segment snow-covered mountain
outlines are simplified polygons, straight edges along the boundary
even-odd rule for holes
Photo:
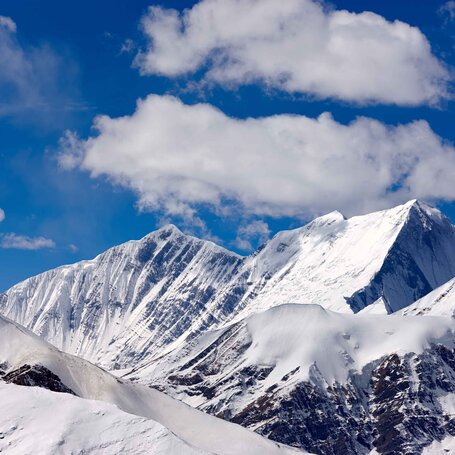
[[[358,315],[335,313],[316,305],[294,305],[275,307],[217,331],[207,332],[187,345],[148,365],[134,371],[128,376],[135,380],[151,384],[202,410],[243,425],[274,440],[305,449],[318,454],[368,454],[373,450],[378,454],[418,454],[426,447],[441,447],[445,439],[455,435],[455,420],[453,412],[455,400],[455,319],[440,317],[405,317],[398,315]]]
[[[417,301],[401,311],[402,315],[414,315],[418,316],[422,315],[441,316],[446,316],[455,317],[455,278],[453,278]]]
[[[411,201],[392,209],[347,219],[337,212],[316,219],[302,228],[281,232],[250,257],[243,258],[209,242],[186,236],[173,226],[167,226],[138,241],[132,241],[109,250],[93,260],[59,268],[29,279],[11,288],[0,300],[0,312],[30,329],[65,351],[78,355],[111,369],[131,368],[166,353],[205,331],[284,303],[319,304],[326,308],[347,313],[363,311],[394,312],[408,305],[455,276],[455,227],[440,212],[418,201]]]
[[[441,212],[417,200],[413,200],[392,209],[346,219],[337,211],[319,218],[299,229],[279,233],[259,251],[246,260],[233,286],[243,283],[246,289],[236,308],[241,317],[287,302],[318,304],[335,311],[346,312],[357,312],[369,305],[375,304],[382,307],[379,311],[391,313],[405,307],[455,275],[455,228]]]
[[[17,395],[15,385],[39,385],[50,390],[40,394],[64,393],[65,410],[61,410],[61,419],[76,420],[69,440],[79,438],[79,425],[91,415],[80,415],[80,399],[101,400],[103,419],[93,416],[94,428],[107,428],[112,420],[124,432],[125,448],[136,446],[139,435],[160,439],[163,449],[175,446],[178,453],[289,453],[287,449],[242,428],[197,411],[147,386],[151,385],[203,411],[244,426],[276,441],[319,454],[414,454],[450,446],[455,432],[453,413],[455,398],[455,319],[446,317],[413,317],[422,314],[453,314],[451,307],[455,273],[455,228],[442,213],[417,200],[392,209],[347,219],[337,212],[321,217],[298,229],[280,232],[251,256],[245,258],[209,242],[185,235],[171,224],[145,237],[111,249],[92,260],[55,269],[19,283],[0,297],[0,312],[57,346],[52,347],[20,326],[0,316],[0,393]],[[8,407],[11,416],[36,431],[34,416],[24,417],[19,397],[17,412]],[[35,395],[28,399],[46,414],[45,398]],[[7,442],[29,444],[15,431],[8,433]],[[118,379],[80,357],[117,371]],[[58,444],[66,427],[56,426],[53,434]],[[89,438],[83,443],[97,451],[96,441]],[[118,447],[107,431],[105,444]]]
[[[117,379],[89,362],[60,351],[11,321],[0,317],[0,396],[2,407],[0,418],[0,452],[8,454],[22,454],[40,453],[44,454],[91,453],[177,454],[188,455],[203,454],[236,455],[249,454],[291,455],[297,451],[277,444],[239,426],[203,413],[171,398],[156,390]],[[38,386],[48,390],[22,386]]]
[[[224,287],[235,274],[243,259],[212,243],[184,235],[174,226],[168,225],[138,241],[131,241],[111,249],[92,260],[58,268],[26,280],[10,289],[0,301],[0,313],[18,322],[63,350],[83,357],[101,365],[113,368],[135,365],[143,357],[170,343],[183,334],[214,323],[206,308],[217,292]]]

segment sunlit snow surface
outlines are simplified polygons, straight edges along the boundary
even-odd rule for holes
[[[455,316],[455,278],[447,282],[405,309],[400,312],[404,315],[408,315],[419,316],[423,315],[444,316]]]
[[[97,455],[115,454],[136,455],[142,454],[159,455],[179,454],[186,455],[200,455],[209,453],[190,446],[181,440],[164,427],[152,420],[132,415],[122,411],[114,405],[99,401],[86,400],[67,394],[61,394],[34,387],[32,388],[0,383],[0,453],[10,455],[28,455],[37,454],[62,455],[87,453]]]
[[[8,370],[13,370],[25,364],[33,365],[38,364],[47,368],[59,377],[63,383],[81,397],[92,400],[98,400],[114,404],[124,412],[116,411],[113,406],[75,401],[80,399],[62,394],[49,398],[61,404],[68,403],[69,410],[56,411],[55,415],[70,419],[85,403],[88,417],[91,409],[98,407],[106,410],[107,420],[118,419],[120,430],[124,428],[126,439],[139,437],[136,432],[144,431],[159,438],[166,437],[168,441],[162,441],[163,449],[168,444],[175,444],[182,449],[182,454],[203,453],[207,452],[222,455],[260,455],[264,454],[281,455],[296,453],[293,449],[283,447],[239,426],[205,414],[173,399],[156,390],[120,381],[103,370],[84,360],[61,352],[11,321],[0,317],[0,363],[6,363]],[[12,411],[12,419],[7,416],[2,401],[3,424],[0,430],[3,434],[11,429],[10,421],[26,418],[20,410]],[[0,391],[2,395],[10,390],[17,395],[22,389],[27,395],[38,389],[10,387],[6,390],[4,385]],[[144,423],[144,419],[135,419],[132,415],[129,423],[135,422],[131,429],[125,428],[129,418],[125,413],[147,418],[159,423]],[[80,438],[86,429],[88,439],[84,443],[89,444],[97,437],[86,427],[80,427]],[[58,425],[50,436],[51,440],[64,430]],[[42,394],[31,401],[39,407],[43,404]],[[94,430],[108,426],[108,422],[97,421]],[[44,406],[43,414],[52,412],[50,406]],[[77,439],[77,424],[73,434],[68,435]],[[25,420],[17,425],[25,426],[29,424]],[[171,437],[169,431],[173,433],[177,437]],[[26,406],[19,401],[18,406]],[[45,425],[42,421],[35,425]],[[190,446],[200,450],[196,452]],[[24,431],[24,438],[29,438]],[[117,443],[110,440],[110,444]]]

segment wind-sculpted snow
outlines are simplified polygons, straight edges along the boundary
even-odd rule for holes
[[[423,448],[455,432],[455,421],[453,415],[434,403],[444,396],[455,396],[455,319],[434,317],[420,318],[395,315],[354,315],[331,312],[319,306],[294,304],[276,307],[220,330],[206,333],[187,345],[148,365],[133,371],[128,377],[154,386],[202,410],[243,425],[277,441],[305,449],[318,454],[368,454],[375,447],[380,454],[419,454]]]
[[[72,453],[63,449],[66,444],[74,445],[76,453],[81,453],[84,446],[91,446],[98,440],[96,448],[100,454],[99,445],[104,438],[107,447],[129,447],[130,453],[165,453],[200,454],[209,453],[221,455],[291,455],[297,451],[277,444],[239,426],[206,414],[173,399],[156,390],[117,379],[105,371],[86,361],[58,350],[15,323],[0,317],[0,362],[3,378],[11,371],[16,371],[24,365],[38,365],[50,371],[60,379],[62,383],[80,398],[65,394],[60,397],[50,396],[51,392],[27,387],[22,399],[15,399],[21,392],[13,385],[0,385],[0,396],[12,393],[10,398],[2,402],[2,415],[0,419],[0,431],[3,437],[13,444],[11,453],[21,453],[20,448],[28,448],[32,435],[41,430],[47,431],[53,421],[58,423],[46,436],[47,441],[40,441],[47,452],[32,451],[35,453]],[[97,400],[116,405],[123,413],[114,407],[90,402],[82,403],[74,400],[82,399]],[[31,393],[37,393],[31,396],[29,405],[39,406],[28,413],[24,413],[25,400]],[[52,418],[47,422],[35,422],[40,414],[45,418],[52,413]],[[109,432],[100,436],[95,432],[104,429]],[[143,438],[143,452],[136,444]],[[18,431],[18,426],[27,430],[22,436]],[[92,414],[104,413],[103,420]],[[139,419],[128,417],[126,413],[144,418]],[[155,449],[149,452],[145,450],[147,444]],[[176,452],[165,452],[166,448],[175,448]],[[119,428],[110,428],[111,423]],[[54,452],[51,447],[60,447]],[[54,405],[59,408],[53,413]],[[0,436],[0,449],[3,444]],[[13,408],[17,400],[17,409]],[[5,453],[9,453],[8,445]],[[145,441],[149,437],[153,439]]]
[[[11,288],[0,300],[0,312],[30,329],[65,351],[78,355],[111,369],[132,368],[158,357],[209,329],[214,329],[252,314],[285,303],[318,304],[328,309],[347,313],[368,311],[390,313],[403,308],[455,276],[455,228],[440,212],[418,201],[411,201],[393,209],[346,219],[337,211],[319,218],[299,229],[281,232],[251,256],[243,258],[211,243],[186,236],[173,226],[167,226],[138,241],[132,241],[111,249],[93,260],[59,268],[29,279]]]
[[[218,369],[221,374],[238,372],[244,368],[260,366],[269,370],[261,383],[262,391],[278,383],[288,374],[290,383],[309,380],[317,369],[319,379],[329,384],[346,382],[352,372],[361,373],[365,366],[392,353],[421,353],[433,343],[440,342],[447,346],[455,345],[455,320],[441,317],[423,318],[414,318],[397,315],[363,315],[343,314],[327,310],[317,305],[305,305],[289,304],[278,306],[264,312],[256,314],[223,329],[206,333],[179,349],[146,366],[136,369],[128,375],[140,378],[144,383],[149,378],[159,377],[164,374],[166,378],[174,372],[196,372],[202,360],[209,361],[206,366],[211,369],[210,380],[219,383]],[[218,393],[213,402],[220,400]]]

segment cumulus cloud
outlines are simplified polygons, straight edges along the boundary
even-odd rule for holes
[[[203,0],[181,13],[176,10],[152,6],[142,20],[141,25],[149,44],[136,57],[135,64],[144,75],[158,74],[174,77],[203,70],[206,81],[228,85],[260,82],[270,87],[293,93],[303,93],[322,98],[332,98],[360,103],[379,102],[405,105],[432,104],[450,96],[448,86],[451,77],[447,69],[432,53],[429,42],[419,29],[399,21],[391,22],[372,12],[354,13],[343,10],[329,10],[322,2],[313,0]]]
[[[25,45],[18,39],[16,23],[9,17],[0,15],[0,117],[14,117],[27,115],[34,121],[42,122],[54,111],[59,111],[60,117],[63,111],[68,111],[84,109],[84,106],[74,102],[69,92],[74,84],[74,66],[71,61],[58,53],[48,45],[31,46]],[[39,111],[40,116],[31,116],[29,115]]]
[[[270,237],[271,231],[267,223],[262,220],[254,220],[249,223],[240,226],[237,231],[237,236],[234,243],[239,249],[247,251],[253,250],[254,246],[257,246],[257,244],[263,244]]]
[[[3,209],[0,208],[0,222],[4,221],[5,217],[5,213]]]
[[[139,195],[139,204],[143,209],[160,210],[167,215],[192,215],[202,207],[224,214],[231,207],[242,210],[243,215],[297,216],[305,217],[337,209],[348,215],[385,207],[417,197],[429,200],[440,199],[455,200],[453,180],[455,173],[455,148],[435,134],[426,121],[416,121],[405,125],[390,126],[369,118],[361,117],[346,125],[339,123],[326,113],[315,119],[296,115],[277,115],[258,119],[250,118],[242,120],[230,117],[208,104],[186,105],[174,97],[152,95],[139,102],[133,115],[116,118],[98,116],[93,124],[98,134],[61,151],[59,160],[89,171],[93,177],[106,176],[115,183],[134,190]]]
[[[54,241],[50,239],[43,237],[31,237],[20,235],[13,233],[9,233],[0,235],[0,248],[7,249],[35,250],[53,248],[56,246]]]

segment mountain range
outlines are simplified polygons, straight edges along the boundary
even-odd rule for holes
[[[134,428],[139,434],[163,434],[164,447],[190,446],[210,453],[227,453],[174,427],[171,417],[162,417],[159,408],[185,409],[211,429],[213,418],[221,432],[239,431],[239,441],[255,434],[220,420],[230,421],[284,445],[266,446],[265,453],[287,453],[287,446],[319,454],[431,454],[455,445],[455,226],[438,210],[416,199],[394,208],[347,219],[337,211],[316,219],[301,228],[278,233],[247,258],[209,242],[185,235],[173,225],[167,225],[143,238],[112,248],[94,259],[64,266],[22,281],[0,296],[0,336],[3,334],[0,361],[1,391],[14,390],[17,396],[17,385],[34,385],[32,377],[44,377],[44,394],[66,393],[69,412],[76,413],[80,399],[96,399],[117,405],[102,411],[125,427],[125,442],[138,440]],[[10,343],[5,333],[18,333],[43,347],[30,357],[20,346],[29,342]],[[134,389],[135,399],[145,403],[156,401],[154,410],[118,397]],[[156,422],[152,424],[139,419],[132,424],[126,412]],[[267,444],[267,439],[258,436],[251,444]],[[77,382],[69,365],[79,365]],[[170,398],[169,395],[191,406],[191,409]],[[37,396],[38,407],[46,400]]]
[[[185,235],[174,226],[168,225],[138,241],[131,241],[111,249],[92,260],[58,268],[31,278],[11,288],[0,299],[0,313],[18,322],[66,352],[81,356],[111,370],[130,368],[168,352],[205,331],[281,304],[292,303],[317,304],[327,309],[347,313],[368,312],[391,313],[404,308],[455,276],[455,226],[438,211],[419,201],[410,202],[392,209],[346,219],[338,211],[316,219],[302,228],[280,232],[251,256],[242,257],[210,242]]]

